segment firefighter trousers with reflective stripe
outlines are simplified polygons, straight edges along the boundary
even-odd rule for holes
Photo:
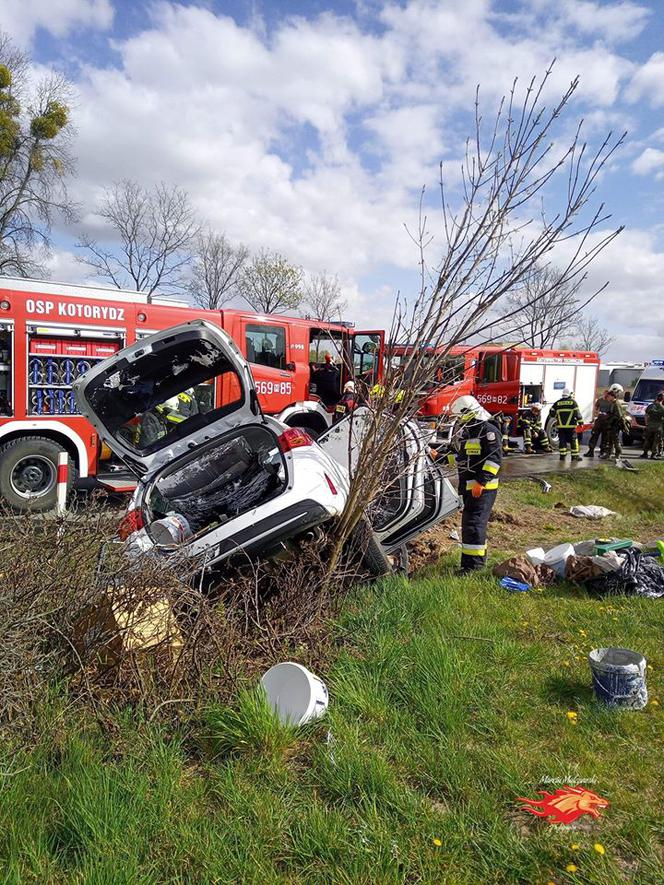
[[[465,569],[475,569],[482,568],[486,561],[487,546],[486,541],[487,527],[491,511],[497,496],[497,489],[485,490],[479,498],[474,498],[468,489],[463,494],[464,509],[462,515],[462,544],[461,567]]]
[[[559,436],[559,453],[562,458],[571,452],[572,456],[578,456],[579,452],[579,441],[576,428],[559,428],[558,432]]]

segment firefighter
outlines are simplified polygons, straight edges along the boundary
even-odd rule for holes
[[[577,432],[577,427],[583,420],[579,407],[571,391],[565,387],[562,397],[551,407],[551,413],[556,421],[559,437],[559,452],[560,460],[564,461],[568,453],[571,453],[571,461],[577,461],[581,460],[579,452],[580,447]]]
[[[490,416],[473,396],[461,396],[452,404],[451,414],[458,417],[459,429],[455,436],[454,452],[448,456],[450,463],[459,469],[459,492],[463,498],[461,571],[466,572],[482,568],[486,562],[487,548],[486,537],[488,520],[496,498],[499,483],[498,476],[502,460],[501,436],[495,425],[489,421]]]
[[[348,381],[344,386],[343,394],[336,406],[333,418],[333,424],[337,423],[353,411],[357,407],[358,403],[356,392],[356,387],[354,381]]]
[[[615,384],[608,389],[607,398],[610,406],[607,418],[607,443],[605,449],[600,455],[600,459],[607,460],[613,457],[620,459],[622,455],[621,432],[629,429],[624,400],[624,391],[621,385]]]
[[[600,442],[600,453],[604,452],[605,448],[605,436],[607,429],[607,422],[610,405],[608,398],[608,390],[605,390],[602,396],[597,399],[595,403],[595,417],[588,445],[588,450],[584,456],[588,458],[594,458],[594,451],[598,441]]]
[[[510,416],[502,412],[498,412],[493,417],[493,421],[501,433],[502,447],[502,451],[503,457],[509,456],[511,453],[509,445],[510,439],[511,420]]]
[[[659,457],[664,433],[664,392],[660,392],[656,397],[653,403],[649,404],[646,410],[646,425],[644,439],[644,449],[641,458],[648,458],[648,451],[650,450],[650,458],[654,459]]]
[[[335,405],[339,398],[340,382],[340,373],[338,368],[334,364],[332,356],[326,352],[324,359],[324,365],[317,369],[312,380],[316,387],[316,393],[327,407]]]
[[[542,425],[541,418],[541,405],[538,403],[532,403],[526,411],[520,413],[518,421],[519,428],[523,434],[525,451],[526,454],[532,454],[536,451],[541,451],[545,453],[551,453],[551,447],[549,439]]]

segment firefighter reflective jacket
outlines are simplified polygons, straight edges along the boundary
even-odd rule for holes
[[[558,429],[568,429],[575,428],[579,423],[583,423],[583,418],[578,405],[573,396],[568,396],[560,399],[552,406],[550,414],[554,416]]]
[[[477,482],[488,490],[497,489],[499,484],[498,476],[502,461],[502,442],[501,435],[494,424],[487,421],[473,420],[463,427],[456,443],[455,451],[448,456],[449,464],[458,467],[459,475],[460,491],[469,490]]]

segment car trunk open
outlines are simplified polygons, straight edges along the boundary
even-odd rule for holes
[[[126,348],[91,369],[73,384],[79,408],[117,455],[136,473],[141,475],[151,471],[239,424],[261,421],[261,414],[249,368],[233,342],[221,329],[206,321],[194,321],[153,335]]]
[[[147,531],[155,520],[174,514],[184,517],[194,537],[199,537],[246,513],[280,495],[287,487],[287,474],[286,465],[275,435],[266,425],[252,424],[228,433],[181,457],[154,475],[146,487],[143,499],[143,506]]]

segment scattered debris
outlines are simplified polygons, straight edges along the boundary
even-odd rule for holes
[[[500,585],[511,592],[526,592],[533,588],[530,584],[517,581],[509,577],[504,577],[499,581]]]
[[[460,537],[459,533],[456,529],[452,529],[449,533],[448,537],[452,540],[456,541],[460,541]]]
[[[614,516],[619,515],[615,512],[602,506],[592,505],[574,505],[569,510],[570,515],[580,518],[593,519],[601,519],[610,516]]]
[[[625,459],[616,459],[616,466],[620,469],[625,469],[629,471],[637,473],[639,468],[634,467],[630,462]]]
[[[546,564],[533,565],[525,556],[517,556],[495,566],[493,570],[493,575],[499,578],[508,578],[514,581],[534,587],[553,584],[556,580],[555,572]]]
[[[619,569],[586,581],[585,585],[589,592],[599,595],[608,595],[615,594],[644,596],[650,598],[659,598],[664,597],[664,568],[651,556],[646,555],[636,548],[625,550],[621,555],[622,563]]]
[[[120,587],[118,591],[109,590],[101,603],[90,607],[81,615],[74,628],[74,644],[80,656],[84,656],[88,649],[95,648],[99,664],[104,668],[117,667],[126,652],[143,652],[158,648],[175,657],[182,647],[182,637],[169,601],[165,596],[147,600],[132,599],[132,593]]]
[[[593,687],[597,699],[609,707],[625,709],[643,709],[648,701],[646,681],[646,659],[640,653],[624,648],[598,648],[591,651],[588,657],[592,675]]]

